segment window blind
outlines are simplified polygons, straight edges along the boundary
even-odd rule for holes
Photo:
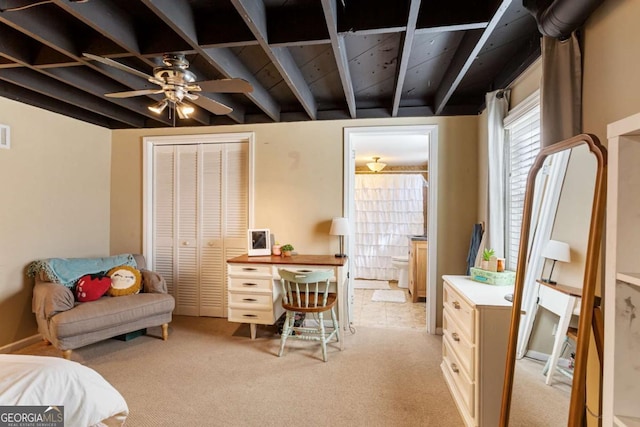
[[[505,117],[504,124],[506,134],[505,143],[506,174],[505,239],[505,248],[506,268],[510,270],[517,270],[517,263],[527,178],[530,169],[540,149],[540,117],[539,94],[536,92],[516,107]]]

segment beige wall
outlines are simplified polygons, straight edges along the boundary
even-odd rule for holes
[[[55,257],[105,256],[109,253],[110,142],[111,132],[105,129],[0,97],[0,121],[11,127],[11,150],[0,150],[0,198],[2,205],[0,212],[0,339],[0,347],[38,333],[31,310],[31,301],[33,281],[25,277],[25,267],[35,259]]]
[[[337,251],[337,239],[328,236],[331,218],[343,214],[343,131],[345,127],[395,125],[435,124],[439,126],[438,156],[439,236],[438,249],[438,278],[443,274],[463,274],[471,230],[476,218],[477,134],[477,116],[446,118],[322,121],[171,129],[119,130],[113,132],[113,154],[111,232],[111,249],[113,253],[142,251],[142,137],[153,135],[172,135],[197,133],[256,132],[255,167],[255,227],[269,227],[281,243],[290,241],[300,253],[330,254]]]

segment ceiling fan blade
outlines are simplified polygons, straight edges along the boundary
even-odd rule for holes
[[[236,78],[232,78],[230,79],[223,79],[204,81],[194,82],[193,84],[199,85],[203,92],[220,93],[246,93],[254,91],[252,85],[244,79]]]
[[[142,90],[138,90],[109,93],[105,94],[106,97],[115,98],[125,98],[144,95],[159,94],[163,93],[163,89],[144,89]]]
[[[87,53],[83,53],[83,56],[96,61],[119,69],[123,71],[131,73],[151,82],[162,85],[163,83],[154,77],[145,73],[123,64],[114,60]]]
[[[230,113],[234,110],[227,106],[209,98],[204,96],[201,96],[196,99],[191,101],[195,104],[205,109],[214,114],[219,115],[225,115]]]

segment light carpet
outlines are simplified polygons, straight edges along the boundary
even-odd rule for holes
[[[354,334],[344,333],[344,351],[333,343],[328,346],[328,362],[323,363],[319,343],[289,340],[283,357],[277,357],[281,341],[272,329],[259,325],[257,339],[250,340],[248,327],[217,318],[174,316],[166,343],[160,339],[160,328],[148,328],[148,334],[126,342],[111,339],[73,351],[72,359],[95,369],[126,398],[130,411],[126,427],[190,426],[240,426],[244,427],[325,426],[411,427],[416,426],[459,427],[463,424],[441,373],[442,337],[415,330],[396,330],[392,333],[381,333],[381,329],[360,327]],[[35,344],[22,350],[26,354],[61,355],[51,346]]]
[[[390,289],[389,282],[381,280],[376,280],[354,279],[354,289]]]
[[[372,301],[379,302],[386,302],[405,303],[406,301],[405,292],[401,290],[375,290],[372,297]]]

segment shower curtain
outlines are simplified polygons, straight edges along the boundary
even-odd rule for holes
[[[355,179],[355,242],[352,260],[355,278],[375,280],[398,280],[398,270],[392,266],[392,256],[408,256],[411,235],[424,235],[424,187],[428,184],[423,176],[418,174],[397,175],[385,174],[356,174]]]

